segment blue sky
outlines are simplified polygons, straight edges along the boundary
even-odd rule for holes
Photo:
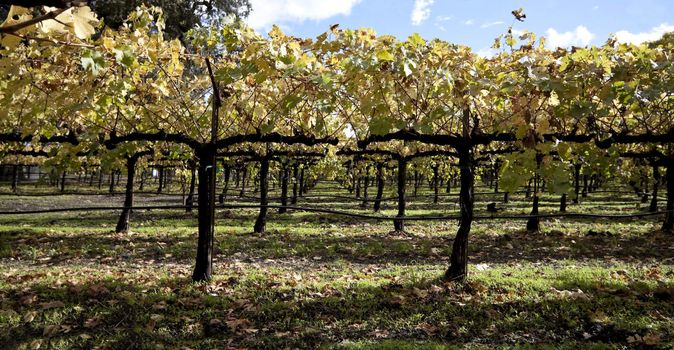
[[[265,32],[274,24],[278,24],[288,34],[305,37],[314,37],[326,30],[332,24],[339,23],[341,28],[373,27],[379,34],[391,34],[404,39],[416,31],[426,38],[438,38],[455,43],[469,45],[475,50],[486,52],[497,35],[504,33],[513,22],[512,10],[523,7],[527,17],[525,23],[516,23],[514,27],[519,30],[525,29],[547,37],[551,46],[580,46],[603,43],[611,33],[616,33],[619,41],[636,43],[657,38],[666,31],[674,31],[674,1],[669,0],[500,0],[251,0],[253,12],[247,21],[260,32]]]

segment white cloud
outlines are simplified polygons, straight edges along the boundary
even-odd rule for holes
[[[263,30],[268,29],[274,24],[292,22],[301,22],[307,20],[323,20],[338,15],[349,15],[352,8],[363,0],[337,0],[327,1],[305,0],[251,0],[252,11],[247,20],[248,24],[254,28]]]
[[[615,33],[615,36],[618,42],[624,43],[639,44],[648,41],[652,41],[660,39],[665,33],[669,32],[674,31],[674,25],[669,25],[667,22],[653,28],[648,32],[632,33],[628,31],[624,30]]]
[[[470,20],[467,20],[463,23],[466,25],[472,25],[474,24],[474,20],[472,19],[468,19]]]
[[[417,26],[424,22],[425,20],[429,18],[431,14],[431,10],[430,8],[433,4],[435,0],[415,0],[414,7],[411,16],[412,24]]]
[[[434,26],[443,32],[447,30],[444,24],[446,22],[448,22],[452,20],[454,18],[451,16],[437,16],[435,17]]]
[[[494,21],[496,22],[483,23],[481,26],[483,29],[498,25],[504,24],[504,22],[502,21]]]
[[[561,47],[566,48],[570,46],[588,46],[595,37],[595,34],[591,33],[585,26],[580,25],[574,30],[561,33],[553,28],[549,28],[546,32],[546,43],[548,47],[553,48]]]

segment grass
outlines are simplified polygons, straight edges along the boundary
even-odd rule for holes
[[[523,233],[524,221],[481,221],[474,224],[470,246],[471,274],[466,285],[444,283],[439,279],[446,267],[456,222],[428,222],[410,223],[406,234],[391,233],[392,223],[307,213],[271,214],[266,235],[251,234],[256,210],[223,210],[218,212],[214,281],[204,284],[189,283],[196,244],[196,214],[174,210],[133,213],[131,234],[113,234],[117,212],[56,213],[26,216],[0,216],[0,342],[3,348],[83,349],[94,348],[188,348],[469,349],[668,349],[674,347],[674,242],[670,235],[658,232],[658,219],[590,220],[545,220],[541,234]],[[1,193],[0,210],[84,205],[82,197],[101,205],[116,205],[122,197],[102,195],[16,196]],[[630,194],[595,193],[581,205],[570,205],[569,211],[604,213],[636,210],[640,198]],[[409,215],[430,215],[455,213],[454,197],[444,197],[438,205],[431,203],[432,198],[411,198]],[[300,204],[366,213],[355,201],[321,197],[302,200]],[[504,208],[505,213],[527,213],[530,203],[517,193]],[[180,197],[140,194],[139,203],[176,203]],[[540,212],[555,212],[556,197],[545,196]],[[478,212],[500,195],[478,195]],[[324,183],[309,194],[338,193]],[[384,203],[385,214],[394,213],[394,201]],[[591,231],[610,234],[587,235]]]

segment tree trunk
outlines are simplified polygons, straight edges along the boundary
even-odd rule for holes
[[[112,194],[114,193],[115,181],[115,170],[112,170],[110,174],[109,181],[109,193]]]
[[[382,199],[384,186],[383,171],[383,164],[379,162],[376,166],[377,191],[377,194],[375,199],[373,208],[374,212],[379,212],[381,207],[381,203]]]
[[[419,174],[417,170],[415,169],[413,177],[413,196],[416,197],[418,193],[419,181]]]
[[[196,262],[192,278],[196,282],[210,280],[212,276],[215,215],[215,191],[216,169],[216,149],[210,145],[205,145],[198,151],[197,155],[199,159],[198,170],[198,177],[199,181],[198,186],[198,240]]]
[[[370,182],[369,173],[370,166],[367,166],[365,169],[364,183],[363,192],[363,200],[361,206],[362,207],[366,207],[368,203],[368,191]]]
[[[538,175],[535,175],[533,182],[533,203],[532,210],[530,215],[534,216],[539,214],[539,198],[538,179]],[[540,228],[540,219],[537,217],[533,217],[528,219],[526,226],[527,232],[532,233],[539,232]]]
[[[241,181],[241,189],[239,195],[240,197],[244,197],[245,195],[246,188],[246,184],[248,168],[247,166],[244,166]]]
[[[404,158],[400,158],[398,161],[398,179],[397,183],[398,205],[398,210],[397,217],[404,217],[405,215],[406,200],[405,196],[407,181],[407,160]],[[403,232],[405,228],[404,221],[400,220],[394,220],[394,227],[395,231]]]
[[[525,197],[527,199],[531,197],[531,195],[532,179],[530,179],[527,184],[526,188]]]
[[[185,201],[186,208],[186,212],[192,212],[194,199],[196,180],[196,168],[193,164],[191,167],[191,176],[189,192],[186,200]]]
[[[567,194],[565,193],[563,194],[562,195],[560,201],[560,211],[561,213],[565,213],[566,212],[567,204]]]
[[[582,197],[585,198],[587,197],[588,193],[588,177],[587,175],[583,175],[583,184]]]
[[[355,197],[356,199],[360,199],[361,195],[361,188],[360,183],[361,185],[361,180],[360,176],[353,175],[355,176]]]
[[[284,207],[288,205],[288,185],[289,177],[290,173],[287,164],[282,164],[281,175],[281,208],[277,211],[282,214],[287,212],[287,208]]]
[[[135,173],[135,169],[138,158],[136,155],[127,158],[127,180],[125,192],[124,208],[118,220],[116,227],[116,233],[125,233],[129,231],[129,226],[131,210],[130,208],[133,206],[134,196],[134,186],[133,188]]]
[[[494,193],[499,193],[499,176],[500,166],[498,162],[495,166],[494,179]]]
[[[140,175],[140,179],[139,190],[142,191],[144,190],[144,186],[146,178],[146,170],[143,170]]]
[[[90,175],[89,182],[89,187],[93,187],[93,183],[94,179],[95,171],[92,171]]]
[[[293,205],[297,204],[298,192],[298,185],[299,187],[298,179],[299,165],[300,164],[296,163],[293,166],[293,188],[292,193],[291,204]]]
[[[508,202],[509,204],[509,192],[504,192],[503,202],[507,204]]]
[[[302,167],[300,171],[299,190],[299,197],[303,197],[305,192],[305,167]]]
[[[224,164],[224,180],[223,189],[219,197],[219,202],[220,204],[224,204],[226,200],[229,185],[231,172],[231,168],[228,164]]]
[[[580,186],[580,174],[581,166],[580,164],[576,164],[575,166],[574,164],[574,181],[575,189],[574,193],[575,195],[573,201],[574,204],[578,204],[579,202]]]
[[[19,166],[15,164],[15,165],[12,166],[12,178],[11,189],[13,193],[16,193],[18,189],[18,184],[19,180],[18,171]]]
[[[460,192],[459,196],[460,210],[461,217],[459,227],[453,244],[449,267],[445,274],[445,279],[452,281],[465,281],[468,270],[467,268],[468,258],[467,252],[468,240],[474,215],[473,211],[474,207],[474,171],[473,156],[471,150],[463,150],[459,155],[460,179]]]
[[[434,181],[434,203],[437,204],[439,200],[439,170],[438,166],[434,166],[433,169],[433,174],[434,178],[433,183]]]
[[[313,186],[311,181],[305,176],[303,179],[303,185],[301,191],[302,195],[304,195],[308,194],[310,188]]]
[[[102,168],[99,167],[99,172],[98,187],[99,191],[101,189],[103,180],[103,173]]]
[[[158,178],[159,181],[157,193],[160,194],[161,194],[163,190],[165,177],[164,174],[164,167],[159,167]]]
[[[347,174],[350,176],[349,193],[353,193],[355,189],[355,183],[356,179],[353,168],[353,161],[349,161],[348,164],[347,170]],[[301,183],[300,196],[302,196],[302,192],[303,182],[302,180]]]
[[[651,212],[657,212],[658,210],[658,193],[660,184],[661,176],[659,171],[659,167],[657,165],[653,166],[653,172],[654,182],[652,192],[652,196],[649,208],[650,213]]]
[[[268,203],[268,184],[269,162],[269,158],[263,158],[260,162],[259,180],[260,188],[260,211],[254,226],[254,233],[264,233],[266,228],[266,218],[268,210],[266,206]]]
[[[66,175],[66,171],[63,171],[62,174],[60,184],[60,192],[62,192],[62,194],[65,190]]]
[[[674,159],[670,158],[667,160],[666,171],[666,176],[667,198],[666,208],[667,212],[662,228],[663,231],[671,233],[674,232],[674,212],[672,212],[674,209]]]

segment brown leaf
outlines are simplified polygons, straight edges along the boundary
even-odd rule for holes
[[[30,344],[30,349],[32,350],[36,350],[40,348],[43,342],[43,339],[34,339]]]
[[[37,312],[35,311],[28,311],[23,317],[23,322],[29,323],[33,321],[37,314]]]
[[[97,327],[101,322],[102,320],[100,316],[96,316],[92,318],[86,320],[84,324],[84,327],[89,329]]]
[[[43,330],[43,336],[49,337],[53,337],[54,335],[58,334],[60,329],[60,325],[47,325]]]
[[[661,340],[660,335],[654,333],[650,333],[646,335],[645,334],[642,338],[642,341],[647,345],[651,345],[651,346],[659,344]]]
[[[426,322],[416,325],[416,329],[424,331],[427,335],[431,336],[437,334],[439,330],[440,329],[436,326]]]
[[[59,301],[54,301],[52,302],[42,303],[41,305],[43,310],[45,310],[53,308],[58,308],[65,307],[65,305],[63,302]]]

